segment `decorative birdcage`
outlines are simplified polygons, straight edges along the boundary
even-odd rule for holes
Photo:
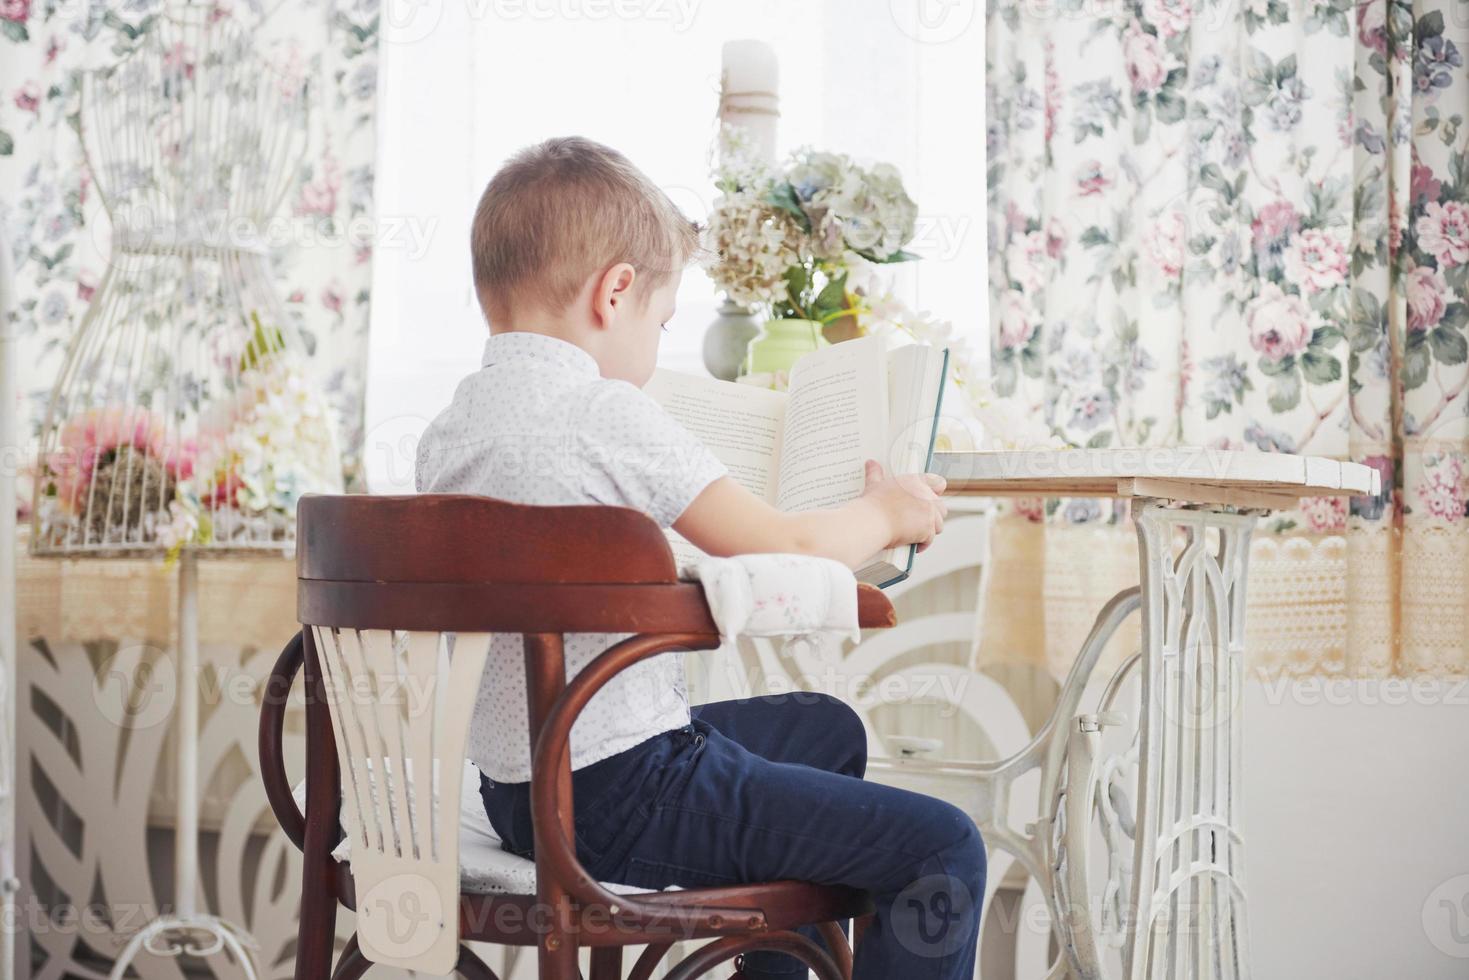
[[[36,555],[147,555],[196,551],[283,551],[293,547],[295,501],[305,491],[341,491],[341,465],[328,408],[308,375],[302,341],[272,284],[268,249],[283,236],[275,217],[306,149],[308,104],[306,78],[271,61],[258,52],[253,33],[211,4],[172,3],[150,19],[133,50],[83,80],[81,118],[82,145],[111,224],[110,265],[72,342],[51,397],[42,432],[31,546]]]

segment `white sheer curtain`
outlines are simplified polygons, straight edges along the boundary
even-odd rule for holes
[[[951,7],[949,30],[926,34],[896,20],[889,0],[618,0],[457,0],[412,4],[385,4],[379,111],[377,205],[385,231],[375,254],[365,456],[369,486],[378,492],[411,490],[415,437],[447,400],[456,381],[476,367],[485,329],[472,300],[467,244],[471,210],[486,180],[513,150],[551,135],[582,134],[620,148],[652,176],[691,217],[702,219],[711,200],[708,147],[714,135],[721,44],[733,38],[760,38],[774,45],[780,60],[781,150],[808,144],[898,165],[922,211],[917,251],[926,259],[901,273],[906,297],[985,337],[983,23],[971,8]],[[715,295],[705,275],[690,270],[660,358],[666,366],[699,372],[701,334],[713,315]]]

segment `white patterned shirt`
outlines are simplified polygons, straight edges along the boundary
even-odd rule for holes
[[[722,464],[694,437],[639,388],[626,382],[601,378],[596,361],[584,350],[564,341],[531,332],[493,334],[486,343],[481,369],[460,382],[448,407],[429,425],[417,449],[416,482],[419,492],[480,494],[516,503],[542,505],[607,504],[633,507],[648,514],[662,526],[670,526],[703,489],[727,472]],[[576,770],[691,722],[681,653],[671,653],[647,659],[614,677],[590,702],[571,731],[571,765]],[[494,636],[472,719],[468,745],[471,760],[494,782],[522,782],[531,779],[523,642],[517,633]],[[564,640],[568,679],[622,636],[607,634],[568,634]]]

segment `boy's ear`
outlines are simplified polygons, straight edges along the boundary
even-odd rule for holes
[[[601,276],[593,290],[593,312],[599,326],[604,327],[610,326],[615,320],[618,313],[625,310],[632,301],[632,288],[636,278],[636,271],[630,263],[618,263],[608,268]]]

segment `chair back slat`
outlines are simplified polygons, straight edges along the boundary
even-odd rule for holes
[[[416,693],[406,685],[403,671],[394,654],[395,634],[384,630],[355,630],[361,669],[370,685],[367,702],[362,705],[365,724],[370,731],[375,730],[380,758],[385,759],[382,774],[387,790],[378,795],[387,813],[387,826],[391,833],[391,843],[398,857],[418,858],[419,849],[415,834],[415,815],[410,808],[408,782],[416,771],[407,753],[406,729],[413,723],[413,713],[422,707],[412,703]],[[417,769],[419,780],[423,779],[423,772]]]
[[[463,763],[469,723],[489,649],[491,635],[424,631],[362,630],[312,626],[311,634],[325,684],[341,772],[343,813],[351,841],[351,865],[358,901],[358,936],[363,953],[370,961],[435,974],[449,974],[459,955],[459,831]]]
[[[345,661],[341,648],[341,631],[337,629],[322,629],[312,627],[312,634],[327,696],[336,747],[338,752],[342,784],[343,809],[353,848],[372,848],[374,836],[380,848],[382,836],[373,806],[371,781],[366,769],[367,760],[371,758],[359,720],[350,708],[342,707],[340,702],[349,702],[352,682],[346,673]],[[366,819],[371,813],[373,820]]]
[[[436,710],[441,710],[444,686],[438,680],[448,669],[449,641],[438,632],[414,630],[407,633],[403,660],[404,682],[419,691],[434,691],[433,702]],[[412,820],[417,831],[420,856],[437,861],[442,853],[438,816],[435,807],[443,766],[441,762],[436,776],[433,794],[414,794]],[[435,745],[433,725],[409,725],[407,735],[407,752],[414,770],[435,772],[434,759]],[[476,636],[466,634],[452,643],[466,656],[472,655]]]

